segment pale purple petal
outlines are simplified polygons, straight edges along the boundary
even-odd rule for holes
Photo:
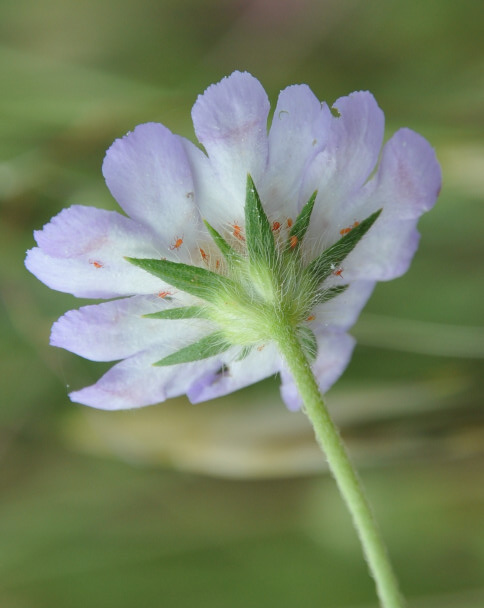
[[[166,352],[160,356],[165,356],[177,349],[187,346],[215,330],[214,326],[204,319],[168,320],[143,318],[143,315],[183,305],[184,301],[162,299],[156,296],[136,296],[88,306],[68,312],[52,326],[51,345],[64,348],[88,359],[98,361],[110,361],[123,359],[155,345]]]
[[[350,279],[390,280],[406,272],[417,248],[420,236],[416,227],[419,216],[433,206],[439,193],[441,184],[441,170],[433,149],[423,137],[407,129],[401,129],[385,145],[380,166],[377,174],[354,200],[351,206],[360,213],[367,216],[376,209],[383,208],[383,212],[371,229],[345,261],[344,275]]]
[[[436,158],[435,151],[425,139],[414,131],[405,128],[398,130],[386,144],[383,150],[382,158],[376,179],[377,185],[372,195],[376,200],[376,207],[385,205],[385,211],[395,217],[404,220],[416,218],[433,207],[440,192],[442,179],[440,166]]]
[[[382,214],[370,231],[360,242],[354,250],[345,260],[343,274],[346,279],[351,281],[360,279],[369,280],[389,280],[400,276],[406,272],[418,247],[420,235],[416,228],[417,220],[402,220],[397,222],[388,218],[387,214]]]
[[[129,263],[124,257],[151,258],[161,257],[154,235],[146,228],[115,212],[76,205],[62,211],[41,230],[34,233],[39,247],[29,251],[25,263],[28,269],[49,287],[81,297],[98,298],[109,298],[126,295],[154,293],[165,288],[166,284],[155,277]]]
[[[303,195],[306,201],[315,189],[320,192],[312,214],[311,224],[308,233],[310,238],[317,237],[333,220],[334,213],[338,217],[344,211],[350,197],[361,188],[375,168],[382,145],[384,130],[384,116],[370,92],[355,92],[346,97],[339,98],[334,105],[340,115],[332,116],[327,144],[322,152],[316,156],[310,165],[304,179]]]
[[[173,134],[163,125],[155,123],[148,123],[137,126],[134,131],[115,141],[107,152],[103,165],[103,173],[107,184],[113,196],[130,217],[147,226],[159,236],[160,247],[166,250],[173,248],[179,238],[185,244],[176,249],[181,258],[187,243],[193,243],[195,234],[200,225],[199,212],[195,204],[195,191],[190,167],[182,138]]]
[[[257,184],[266,169],[268,149],[267,132],[267,120],[270,107],[266,93],[257,79],[247,73],[234,72],[233,74],[208,88],[203,95],[199,96],[192,110],[192,115],[196,136],[206,150],[213,168],[229,195],[234,217],[243,217],[243,211],[247,173],[250,173]]]
[[[280,370],[281,360],[275,345],[268,344],[260,350],[256,348],[245,358],[239,361],[229,359],[230,355],[224,358],[225,364],[223,368],[202,376],[190,389],[187,394],[192,403],[197,403],[218,397],[232,392],[275,374]]]
[[[259,184],[259,193],[269,216],[280,221],[285,213],[289,217],[295,218],[300,208],[302,178],[310,162],[326,145],[332,116],[327,106],[318,100],[307,85],[293,85],[280,92],[269,134],[269,158],[267,170]]]
[[[73,402],[79,403],[100,409],[111,410],[130,409],[154,404],[186,393],[190,387],[199,377],[216,370],[220,367],[221,363],[219,359],[215,357],[191,363],[168,366],[158,366],[152,365],[164,356],[165,352],[162,348],[154,347],[124,360],[113,367],[95,384],[77,391],[71,392],[69,396]]]
[[[312,367],[313,372],[316,378],[321,391],[324,393],[332,386],[341,375],[349,363],[355,343],[354,338],[345,332],[328,330],[321,333],[316,333],[318,348],[318,356]],[[291,375],[285,367],[281,371],[281,395],[288,408],[293,411],[300,409],[302,402]]]
[[[235,197],[233,191],[233,184],[225,181],[215,170],[206,154],[187,140],[183,140],[185,150],[190,163],[196,196],[196,201],[201,217],[220,231],[231,223],[241,224],[244,217],[245,191],[240,187]]]
[[[321,332],[324,328],[337,328],[345,330],[349,329],[356,321],[362,309],[365,305],[372,293],[375,286],[375,281],[353,281],[344,292],[327,302],[317,306],[314,310],[315,319],[309,325],[310,329],[321,328]],[[338,283],[342,285],[346,284],[346,277],[334,277],[332,284],[337,286]]]

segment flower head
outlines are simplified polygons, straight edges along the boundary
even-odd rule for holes
[[[248,73],[235,72],[197,98],[192,114],[196,134],[205,151],[159,124],[144,124],[113,144],[106,154],[103,171],[109,189],[126,214],[75,205],[63,211],[35,235],[38,246],[27,253],[26,267],[51,288],[89,298],[103,298],[109,301],[68,312],[54,324],[50,342],[94,361],[119,361],[96,384],[70,394],[73,401],[107,410],[144,406],[186,393],[193,402],[214,398],[280,372],[283,398],[290,408],[298,407],[300,398],[276,346],[280,326],[292,327],[306,352],[322,390],[327,390],[347,366],[355,341],[347,334],[378,280],[389,280],[406,272],[420,239],[416,227],[419,216],[433,206],[441,185],[440,169],[429,143],[413,131],[401,128],[384,146],[374,175],[383,140],[384,117],[370,92],[356,92],[334,103],[335,114],[304,85],[291,86],[281,92],[268,130],[269,101],[260,83]]]

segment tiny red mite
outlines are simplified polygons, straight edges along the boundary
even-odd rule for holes
[[[352,226],[348,227],[345,228],[340,230],[340,235],[344,236],[344,235],[348,234],[351,230],[359,225],[359,222],[355,220],[355,221]]]
[[[183,238],[179,237],[175,237],[175,240],[172,246],[170,246],[170,250],[174,250],[180,248],[183,243]]]
[[[239,225],[235,224],[233,226],[233,236],[239,240],[244,241],[245,241],[245,239],[243,235],[241,233],[241,228]]]
[[[208,255],[201,247],[199,250],[202,258],[204,261],[208,261]]]

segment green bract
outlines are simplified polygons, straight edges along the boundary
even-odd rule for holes
[[[377,219],[381,210],[374,213],[353,228],[339,240],[316,258],[308,263],[301,254],[301,246],[309,225],[317,192],[311,196],[287,234],[277,240],[250,174],[247,178],[245,213],[245,236],[237,250],[214,228],[205,221],[208,232],[227,263],[217,271],[167,260],[126,258],[132,263],[179,289],[199,299],[199,305],[165,309],[145,316],[164,320],[185,319],[200,317],[212,321],[217,328],[215,332],[157,362],[156,365],[163,366],[190,362],[218,355],[233,346],[241,346],[240,358],[245,357],[254,346],[261,346],[279,335],[281,327],[292,327],[310,361],[317,357],[317,339],[308,325],[314,307],[328,301],[344,292],[348,286],[325,287],[323,283],[332,274],[337,274],[340,265]]]

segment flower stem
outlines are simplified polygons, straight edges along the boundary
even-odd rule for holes
[[[370,507],[357,474],[351,463],[338,431],[333,422],[324,403],[311,368],[292,327],[279,325],[275,337],[280,351],[287,363],[304,404],[305,411],[311,421],[318,441],[327,458],[330,469],[336,481],[342,496],[350,512],[372,575],[375,581],[378,595],[383,608],[403,608],[404,601],[399,591],[397,581],[388,557],[386,549]]]

